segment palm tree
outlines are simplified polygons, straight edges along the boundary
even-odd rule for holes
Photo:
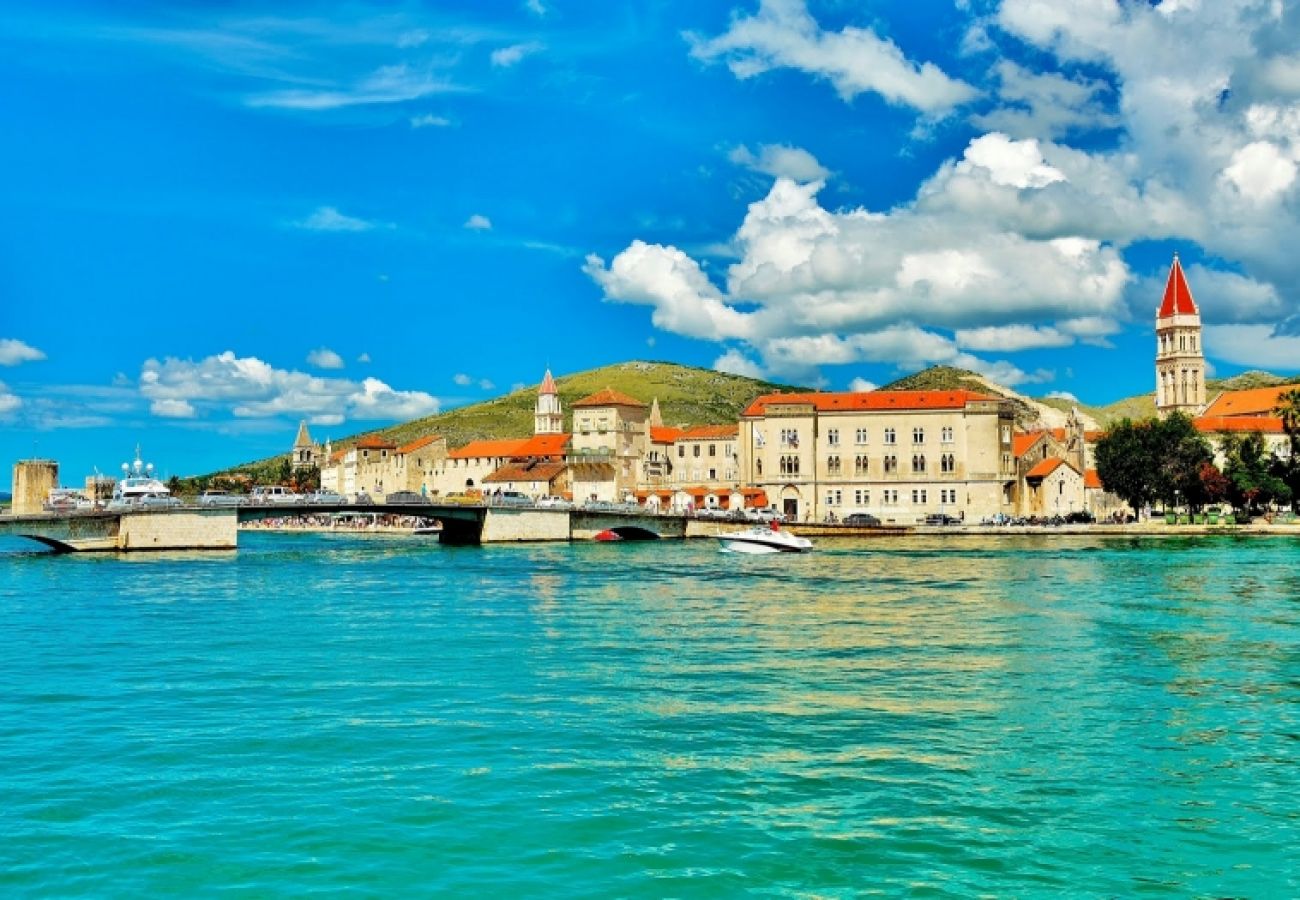
[[[1282,419],[1284,429],[1292,442],[1293,450],[1300,450],[1297,446],[1300,441],[1300,388],[1296,388],[1287,391],[1279,395],[1277,405],[1273,411]]]

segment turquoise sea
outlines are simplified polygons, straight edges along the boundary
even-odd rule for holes
[[[722,555],[710,542],[450,548],[393,537],[243,534],[238,554],[55,557],[14,540],[0,544],[0,896],[76,897],[349,895],[633,896],[1298,897],[1300,881],[1300,540],[1289,538],[922,538],[829,542],[807,557]]]

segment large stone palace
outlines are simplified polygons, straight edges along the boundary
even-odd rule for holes
[[[1104,490],[1095,470],[1093,449],[1102,432],[1088,427],[1077,409],[1052,423],[1018,428],[1013,403],[994,394],[965,390],[774,393],[754,398],[736,422],[664,424],[656,398],[636,398],[608,388],[574,402],[567,431],[556,382],[548,369],[538,387],[532,436],[475,441],[453,450],[433,434],[402,445],[371,436],[342,451],[316,447],[302,425],[293,451],[295,466],[321,460],[322,486],[346,494],[366,493],[378,499],[402,489],[434,497],[454,493],[518,492],[531,496],[636,503],[649,509],[686,511],[772,506],[798,521],[836,519],[865,512],[887,523],[912,524],[937,513],[975,522],[998,515],[1065,515],[1083,510],[1102,518],[1122,510],[1119,501]],[[1177,411],[1191,415],[1197,428],[1212,439],[1241,431],[1262,432],[1275,448],[1287,446],[1280,421],[1273,411],[1284,388],[1221,392],[1208,400],[1199,311],[1176,254],[1156,316],[1156,409],[1161,417]]]

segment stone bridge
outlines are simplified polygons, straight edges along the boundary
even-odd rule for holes
[[[284,504],[280,505],[225,507],[189,507],[119,511],[80,511],[0,517],[0,533],[29,538],[61,552],[236,549],[239,522],[306,516],[342,514],[416,516],[440,520],[442,526],[441,543],[460,545],[498,543],[588,540],[607,530],[627,540],[687,537],[687,521],[684,517],[612,511],[594,511],[501,506],[421,504],[313,505]]]

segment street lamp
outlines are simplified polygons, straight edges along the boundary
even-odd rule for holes
[[[1175,524],[1178,524],[1180,500],[1180,491],[1175,488],[1174,493],[1175,504],[1174,505],[1174,516]]]

